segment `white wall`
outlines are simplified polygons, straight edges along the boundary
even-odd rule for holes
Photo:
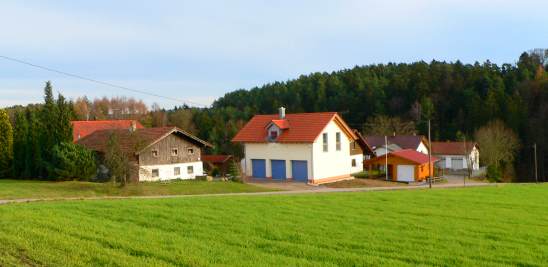
[[[426,145],[421,141],[418,147],[417,146],[417,151],[422,153],[424,154],[428,154],[428,149]]]
[[[313,175],[314,180],[338,176],[346,175],[350,176],[351,172],[350,145],[350,140],[347,136],[334,121],[331,121],[317,138],[313,144]],[[323,139],[322,137],[323,133],[328,133],[328,152],[323,152]],[[341,132],[341,146],[340,151],[336,151],[336,132]]]
[[[195,177],[203,175],[203,163],[200,161],[196,162],[172,164],[154,165],[139,166],[139,181],[157,181],[161,180],[182,179],[195,179]],[[159,169],[159,177],[152,177],[152,169]],[[187,168],[188,166],[193,166],[193,173],[188,175]],[[174,170],[175,166],[180,168],[180,175],[175,175]]]
[[[245,156],[244,167],[246,176],[252,176],[252,168],[251,159],[265,159],[266,171],[266,176],[271,178],[271,164],[270,160],[286,160],[286,177],[292,179],[291,160],[306,160],[308,165],[308,176],[309,178],[313,176],[312,171],[312,144],[304,144],[302,143],[298,144],[278,143],[272,142],[270,143],[248,143],[244,144],[244,150]]]
[[[363,157],[365,157],[361,154],[356,154],[358,155],[351,155],[350,157],[350,161],[349,163],[351,167],[351,174],[352,174],[363,171]],[[353,158],[356,162],[356,166],[354,167],[351,166]]]
[[[452,169],[454,168],[452,159],[462,159],[463,161],[463,169],[466,169],[467,167],[466,157],[463,155],[433,155],[441,159],[445,159],[445,163],[444,165],[439,167],[441,167],[447,169]],[[472,170],[479,170],[479,152],[475,147],[472,152],[469,155],[468,164],[472,164],[471,165]]]

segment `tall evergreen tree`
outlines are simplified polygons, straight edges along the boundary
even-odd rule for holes
[[[13,146],[13,133],[11,124],[7,113],[4,109],[0,109],[0,178],[10,177],[12,174]]]
[[[15,115],[14,139],[13,146],[14,152],[13,169],[15,177],[23,177],[26,169],[27,136],[28,132],[28,123],[26,115],[26,111],[18,111]]]
[[[58,117],[56,121],[56,134],[54,142],[56,146],[57,145],[63,142],[72,142],[72,126],[70,122],[73,115],[73,111],[72,107],[71,102],[66,101],[63,95],[59,94],[57,101],[57,113]]]
[[[46,124],[40,122],[38,115],[38,110],[28,108],[26,111],[26,117],[29,126],[26,138],[25,165],[25,169],[22,175],[26,178],[45,178],[46,174],[46,166],[44,162],[44,150],[48,148],[43,146],[42,142],[43,138],[43,133],[41,133],[46,127],[42,126]]]

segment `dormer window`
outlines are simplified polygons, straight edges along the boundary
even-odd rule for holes
[[[269,137],[271,140],[275,140],[278,136],[278,131],[274,130],[271,130],[269,134]]]

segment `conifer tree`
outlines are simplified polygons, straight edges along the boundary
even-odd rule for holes
[[[26,151],[28,128],[28,123],[25,111],[18,111],[15,115],[14,139],[13,146],[14,154],[13,167],[14,175],[17,177],[23,177],[23,174],[26,168]]]
[[[4,109],[0,109],[0,178],[5,178],[11,176],[13,155],[13,133],[11,124],[7,113]]]

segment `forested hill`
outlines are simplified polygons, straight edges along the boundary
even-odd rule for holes
[[[222,143],[228,140],[241,124],[255,114],[276,113],[278,107],[285,106],[289,113],[301,112],[338,111],[352,127],[361,129],[365,122],[373,116],[382,114],[394,117],[399,117],[404,121],[414,121],[417,126],[418,133],[424,134],[426,129],[426,121],[431,118],[433,140],[454,140],[461,132],[471,137],[478,128],[495,119],[501,119],[518,134],[524,147],[536,142],[545,146],[547,135],[544,128],[548,121],[548,82],[547,67],[548,50],[537,53],[523,53],[516,64],[504,64],[500,66],[489,62],[470,64],[438,62],[419,62],[408,64],[384,64],[364,66],[330,73],[315,73],[285,82],[277,82],[246,90],[238,90],[227,94],[214,102],[213,107],[208,113],[214,117],[223,117],[218,121],[220,125],[211,125],[197,114],[195,122],[204,138],[225,139],[221,142],[211,141],[220,144],[220,150],[227,150]],[[526,151],[522,151],[522,160],[529,161]],[[214,127],[225,127],[215,131]]]

